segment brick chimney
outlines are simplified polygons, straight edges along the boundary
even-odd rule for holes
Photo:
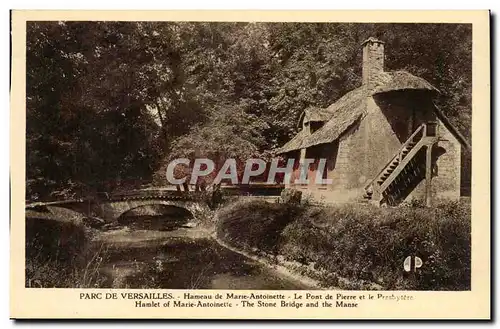
[[[376,85],[375,78],[378,74],[384,71],[384,42],[372,37],[371,37],[362,43],[363,48],[362,79],[363,86],[365,86],[369,91],[373,90]]]

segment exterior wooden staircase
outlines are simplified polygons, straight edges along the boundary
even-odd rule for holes
[[[402,145],[395,155],[365,187],[365,193],[364,198],[378,205],[385,204],[393,206],[399,203],[425,178],[430,176],[430,157],[428,162],[425,158],[431,156],[424,151],[431,148],[433,144],[437,141],[437,136],[435,123],[420,125],[410,137]]]

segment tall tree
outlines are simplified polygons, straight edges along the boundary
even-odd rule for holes
[[[297,121],[302,111],[309,106],[327,107],[347,92],[361,85],[361,42],[372,35],[386,41],[386,70],[407,70],[428,80],[442,92],[436,102],[470,140],[472,68],[471,63],[472,32],[470,25],[445,24],[247,23],[183,22],[29,22],[27,36],[27,168],[28,196],[42,196],[55,189],[82,190],[81,193],[115,188],[129,181],[151,180],[152,173],[164,167],[165,161],[177,155],[245,158],[251,156],[266,156],[269,151],[284,144],[298,130]]]

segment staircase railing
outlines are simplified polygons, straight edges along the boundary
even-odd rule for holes
[[[397,176],[406,165],[412,160],[413,156],[417,154],[418,151],[425,145],[429,142],[422,138],[417,143],[412,149],[398,165],[398,166],[384,181],[378,188],[382,192],[392,183],[393,179],[393,177]],[[401,168],[398,172],[397,168]]]
[[[415,139],[420,132],[422,132],[420,139],[426,136],[427,130],[426,124],[424,123],[419,126],[407,140],[401,146],[394,156],[386,163],[378,173],[369,183],[365,185],[364,189],[366,189],[371,185],[375,188],[374,183],[378,180],[380,176],[385,170],[393,161],[397,159],[400,164],[403,157],[403,152],[406,147]]]

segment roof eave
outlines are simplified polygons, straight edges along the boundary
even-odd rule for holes
[[[472,147],[470,143],[467,140],[460,132],[451,122],[448,118],[436,104],[434,104],[434,109],[438,117],[443,123],[452,133],[465,148],[469,151],[471,151]]]

